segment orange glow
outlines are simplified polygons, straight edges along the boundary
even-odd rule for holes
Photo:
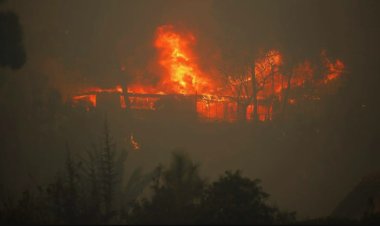
[[[314,72],[310,62],[306,60],[303,63],[299,64],[293,69],[293,73],[291,79],[291,87],[299,87],[304,85],[307,81],[311,81],[313,77],[313,74]]]
[[[157,28],[157,36],[154,44],[159,53],[159,57],[158,62],[166,72],[162,80],[162,88],[169,93],[190,94],[194,94],[198,92],[209,92],[213,88],[212,84],[209,80],[199,68],[191,48],[195,41],[195,37],[191,34],[181,34],[175,31],[173,26],[169,25],[165,25]]]
[[[160,99],[157,97],[129,97],[130,107],[132,109],[150,110],[155,110],[156,108],[155,106],[156,102]]]
[[[116,85],[116,90],[118,93],[122,93],[123,91],[122,87],[119,85],[117,87]]]
[[[157,88],[152,86],[136,84],[132,84],[128,86],[128,93],[141,94],[167,94],[161,90],[160,90]]]
[[[130,137],[130,142],[133,150],[139,150],[140,149],[140,145],[139,144],[135,139],[132,133]]]
[[[120,105],[122,109],[126,109],[126,105],[125,98],[123,95],[120,95]]]
[[[329,59],[325,50],[323,50],[321,54],[322,59],[325,67],[326,67],[327,71],[327,74],[326,74],[324,79],[324,83],[326,83],[339,77],[343,72],[345,67],[344,63],[340,60],[338,59],[334,62]]]
[[[294,105],[296,104],[296,100],[294,98],[290,98],[288,101],[289,104]]]
[[[78,104],[80,102],[84,101],[90,103],[92,107],[96,107],[96,95],[81,95],[77,96],[74,96],[73,98],[73,102],[74,104]]]
[[[224,98],[218,98],[211,96],[205,96],[197,100],[196,105],[196,110],[200,118],[202,118],[210,120],[233,121],[237,120],[237,103]]]
[[[116,93],[120,94],[123,93],[123,90],[121,86],[119,85],[114,88],[111,88],[105,89],[97,87],[93,87],[87,88],[81,91],[81,93],[85,93],[82,95],[77,95],[72,98],[74,104],[78,104],[80,102],[84,102],[86,101],[90,103],[92,107],[96,107],[97,101],[97,94],[102,93]],[[125,103],[124,96],[120,95],[120,105],[123,109],[124,108],[126,107]]]
[[[268,115],[268,107],[263,105],[258,105],[258,117],[259,121],[264,121],[269,120],[273,117],[271,116],[272,112],[270,108],[269,107],[270,111]],[[253,104],[251,104],[247,107],[246,116],[247,120],[252,120],[252,114],[254,109]]]
[[[267,78],[272,74],[270,73],[276,74],[278,73],[279,67],[282,63],[282,57],[279,51],[275,50],[271,50],[266,53],[264,57],[259,59],[255,62],[255,69],[256,79],[260,82],[258,83],[263,83],[265,79],[269,79]]]
[[[122,87],[119,85],[114,88],[111,88],[105,89],[97,87],[92,87],[82,90],[83,93],[122,93],[123,91]]]
[[[155,84],[151,84],[138,80],[128,86],[125,90],[119,85],[113,88],[106,89],[95,87],[91,87],[80,91],[81,95],[73,97],[73,102],[89,101],[92,107],[96,107],[96,95],[100,93],[114,93],[120,97],[120,107],[124,109],[128,108],[138,110],[156,110],[156,105],[162,95],[180,94],[194,97],[196,111],[201,119],[233,122],[239,119],[252,120],[254,111],[253,100],[254,86],[251,82],[255,82],[258,119],[261,121],[272,120],[279,111],[279,107],[282,103],[293,105],[300,103],[302,98],[308,97],[316,101],[320,100],[320,96],[312,93],[305,94],[306,90],[321,89],[330,81],[338,79],[343,74],[345,66],[342,60],[329,58],[325,49],[321,53],[321,58],[325,73],[315,74],[324,70],[322,70],[308,60],[297,62],[291,70],[284,71],[283,67],[286,63],[286,57],[278,50],[272,49],[264,53],[249,65],[245,65],[246,70],[237,74],[231,73],[226,79],[219,73],[205,73],[201,68],[196,54],[193,49],[196,44],[196,37],[191,32],[180,32],[171,25],[164,25],[157,28],[153,44],[157,51],[157,64],[163,71],[158,70],[159,77]],[[253,69],[255,77],[251,76]],[[221,82],[227,80],[227,85]],[[126,71],[124,65],[121,70]],[[306,89],[309,87],[314,89]]]

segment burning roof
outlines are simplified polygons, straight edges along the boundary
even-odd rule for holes
[[[156,110],[156,103],[164,95],[175,95],[194,96],[196,110],[199,117],[214,120],[234,121],[240,119],[253,120],[256,113],[259,120],[272,120],[275,107],[281,103],[295,105],[299,99],[312,94],[298,95],[292,95],[292,91],[307,86],[321,89],[329,83],[339,78],[343,72],[345,66],[342,60],[329,58],[326,50],[322,50],[320,57],[324,73],[317,76],[316,70],[317,66],[312,64],[308,59],[295,65],[292,70],[285,72],[282,68],[286,61],[280,50],[272,49],[243,67],[239,72],[221,73],[210,75],[203,71],[200,66],[193,48],[196,43],[196,38],[191,32],[183,33],[177,31],[173,25],[165,25],[157,27],[154,45],[158,53],[157,63],[163,70],[158,82],[154,84],[145,84],[137,82],[129,84],[125,87],[118,85],[114,88],[105,89],[97,87],[84,88],[80,94],[72,98],[74,104],[82,101],[89,103],[94,109],[97,105],[97,95],[101,93],[112,93],[119,96],[121,108],[152,110]]]

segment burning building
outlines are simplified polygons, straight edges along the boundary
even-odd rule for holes
[[[190,115],[205,120],[216,120],[232,122],[237,120],[254,121],[258,120],[262,121],[271,120],[284,110],[286,105],[295,105],[302,99],[312,101],[318,100],[320,96],[309,90],[320,90],[339,78],[344,70],[344,63],[339,59],[333,60],[328,57],[325,50],[321,51],[319,67],[323,67],[322,73],[317,75],[316,70],[317,66],[306,60],[294,66],[292,70],[285,72],[282,68],[284,61],[284,57],[279,50],[270,50],[247,65],[242,65],[238,71],[231,71],[209,75],[200,68],[195,52],[191,49],[195,43],[196,39],[192,33],[180,33],[171,25],[164,25],[157,28],[154,45],[158,53],[157,63],[163,72],[155,84],[147,84],[137,80],[130,83],[124,87],[118,85],[114,88],[88,88],[81,91],[79,95],[74,96],[72,100],[74,106],[83,106],[88,110],[102,108],[106,109],[116,108],[134,111],[175,112],[182,115]]]

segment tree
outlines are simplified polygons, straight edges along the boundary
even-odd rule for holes
[[[117,176],[115,166],[115,149],[109,133],[108,126],[107,122],[105,122],[104,129],[104,142],[100,154],[100,160],[99,169],[101,176],[100,175],[101,185],[101,194],[104,204],[104,209],[106,218],[110,217],[111,211],[114,192],[114,186],[117,181]]]
[[[26,55],[25,50],[23,44],[23,38],[21,26],[19,22],[18,16],[12,12],[8,11],[6,12],[0,12],[0,67],[9,67],[12,69],[17,69],[21,68],[24,64],[26,60]]]
[[[233,172],[228,171],[216,181],[207,186],[204,180],[199,176],[198,169],[198,165],[193,163],[185,154],[176,152],[178,153],[173,153],[171,165],[167,168],[160,166],[156,167],[156,177],[153,181],[151,199],[145,198],[138,202],[136,202],[130,214],[128,223],[135,224],[257,224],[290,223],[295,221],[295,214],[280,211],[278,208],[267,204],[267,199],[269,195],[263,191],[259,184],[259,180],[252,180],[248,178],[242,177],[239,171]]]
[[[248,57],[244,60],[235,64],[234,66],[223,65],[220,70],[228,80],[227,83],[227,87],[231,89],[238,106],[238,119],[245,119],[247,114],[247,109],[250,104],[252,104],[252,118],[254,122],[257,122],[259,118],[258,112],[259,104],[259,97],[265,98],[267,107],[266,118],[269,120],[277,97],[276,92],[276,85],[278,85],[281,76],[279,73],[279,66],[281,63],[281,56],[279,52],[274,50],[270,50],[264,54],[253,57]]]
[[[101,222],[106,223],[114,219],[117,214],[115,207],[116,201],[115,197],[122,192],[122,180],[124,169],[124,163],[127,157],[127,153],[126,150],[117,150],[114,142],[110,134],[107,120],[105,120],[103,138],[102,143],[98,146],[101,148],[94,146],[92,151],[88,151],[88,158],[85,162],[84,172],[89,180],[89,188],[91,192],[92,202],[94,204],[89,206],[91,211],[92,212],[102,216]]]
[[[227,79],[227,87],[232,91],[234,99],[237,104],[237,119],[243,121],[246,119],[247,106],[251,103],[253,92],[250,82],[250,78],[248,74],[249,68],[250,67],[249,63],[241,63],[240,65],[233,68],[227,68],[224,64],[225,68],[221,68],[221,71]]]
[[[199,216],[198,223],[215,224],[262,224],[285,223],[289,223],[294,217],[294,215],[285,213],[281,213],[278,209],[267,204],[267,199],[269,196],[259,185],[260,181],[242,177],[240,171],[230,172],[232,171],[226,171],[224,175],[210,185],[206,190],[201,203],[201,207],[199,211]]]
[[[196,209],[200,201],[205,182],[199,175],[199,166],[192,161],[188,156],[180,152],[174,152],[172,156],[172,160],[169,168],[165,169],[161,166],[157,167],[156,172],[157,177],[153,182],[152,188],[153,192],[151,200],[144,199],[136,204],[130,216],[130,223],[135,224],[190,224],[194,223],[195,217]]]
[[[70,148],[69,147],[67,143],[66,146],[67,151],[66,168],[67,190],[66,195],[67,193],[66,202],[63,204],[67,207],[65,209],[66,214],[66,218],[70,224],[75,223],[76,223],[78,212],[79,214],[79,209],[77,205],[79,204],[78,199],[78,191],[79,175],[77,166],[75,162],[72,157]]]
[[[103,138],[99,145],[95,145],[87,153],[86,158],[81,158],[81,161],[77,162],[72,158],[71,151],[67,148],[67,156],[65,173],[57,176],[56,181],[48,186],[47,192],[50,205],[50,210],[55,218],[54,222],[74,224],[83,223],[100,223],[105,224],[115,221],[118,213],[116,206],[116,196],[121,198],[121,182],[124,165],[127,155],[126,151],[117,151],[108,129],[108,124],[105,120]]]
[[[77,224],[81,222],[83,213],[84,199],[82,192],[83,184],[81,184],[80,163],[73,158],[71,150],[66,142],[66,154],[65,169],[62,173],[58,173],[56,176],[55,181],[47,185],[45,192],[45,198],[47,202],[47,209],[50,213],[55,222],[71,224]]]

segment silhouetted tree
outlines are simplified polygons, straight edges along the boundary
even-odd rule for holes
[[[205,180],[201,179],[198,172],[198,165],[194,164],[189,158],[180,153],[174,153],[170,167],[166,169],[161,166],[157,167],[157,176],[153,183],[152,187],[153,193],[150,199],[145,198],[136,203],[129,217],[129,223],[136,224],[271,224],[290,223],[295,222],[295,213],[289,213],[280,211],[277,207],[272,206],[267,203],[268,194],[264,192],[260,186],[258,180],[252,180],[248,178],[242,177],[239,171],[233,172],[227,172],[215,182],[208,186],[206,186]]]
[[[216,181],[211,184],[206,190],[201,203],[201,207],[199,210],[199,216],[198,223],[215,224],[259,224],[288,223],[295,219],[292,214],[282,213],[276,208],[267,204],[267,199],[269,195],[265,193],[259,184],[260,180],[253,180],[241,176],[240,171],[232,172],[228,171]]]
[[[130,177],[129,178],[121,194],[121,207],[120,211],[121,219],[125,222],[129,223],[129,219],[128,218],[130,213],[133,209],[135,203],[139,197],[143,192],[147,186],[153,182],[151,181],[155,181],[155,178],[158,178],[160,171],[156,170],[153,170],[152,172],[145,174],[142,173],[142,170],[138,168],[138,169],[134,170]]]
[[[25,50],[23,46],[23,38],[21,26],[19,22],[18,16],[13,12],[8,11],[6,12],[0,12],[0,67],[9,67],[12,69],[17,69],[21,68],[24,64],[26,60],[26,55]]]
[[[176,151],[172,156],[172,160],[170,166],[166,169],[159,167],[156,169],[157,175],[152,187],[153,195],[150,200],[144,199],[139,203],[136,204],[130,217],[130,223],[145,224],[190,224],[195,222],[196,207],[199,205],[205,182],[199,175],[199,166],[192,161],[189,157],[184,154]]]
[[[107,119],[104,124],[103,139],[99,146],[94,145],[90,151],[87,151],[87,158],[83,160],[83,164],[82,171],[86,178],[86,187],[90,193],[86,195],[89,200],[86,207],[88,216],[95,215],[101,223],[110,223],[110,221],[114,220],[117,214],[117,204],[123,204],[115,202],[118,201],[122,202],[120,197],[123,191],[121,182],[122,180],[124,169],[124,163],[127,157],[127,153],[126,150],[117,150],[115,144],[109,131]],[[115,199],[116,195],[119,199]]]
[[[110,219],[112,213],[111,212],[113,198],[114,192],[114,188],[117,178],[115,167],[115,149],[113,141],[111,139],[108,128],[107,121],[104,126],[104,142],[101,151],[100,162],[99,169],[101,177],[100,176],[101,184],[101,194],[104,204],[105,217]]]
[[[87,186],[86,188],[88,192],[86,196],[88,201],[86,203],[85,210],[88,217],[92,216],[92,220],[99,223],[101,214],[100,206],[101,204],[99,174],[98,170],[99,158],[100,154],[98,149],[94,144],[91,149],[86,152],[86,158],[82,158],[83,165],[81,169],[85,178],[87,182],[86,184]]]
[[[47,199],[49,204],[48,209],[53,216],[55,222],[59,223],[76,224],[80,223],[82,219],[83,207],[83,197],[82,192],[83,186],[81,183],[81,177],[79,168],[80,164],[73,159],[71,151],[69,148],[68,144],[66,144],[66,154],[65,169],[63,173],[58,173],[56,177],[54,182],[48,185],[46,189]]]

